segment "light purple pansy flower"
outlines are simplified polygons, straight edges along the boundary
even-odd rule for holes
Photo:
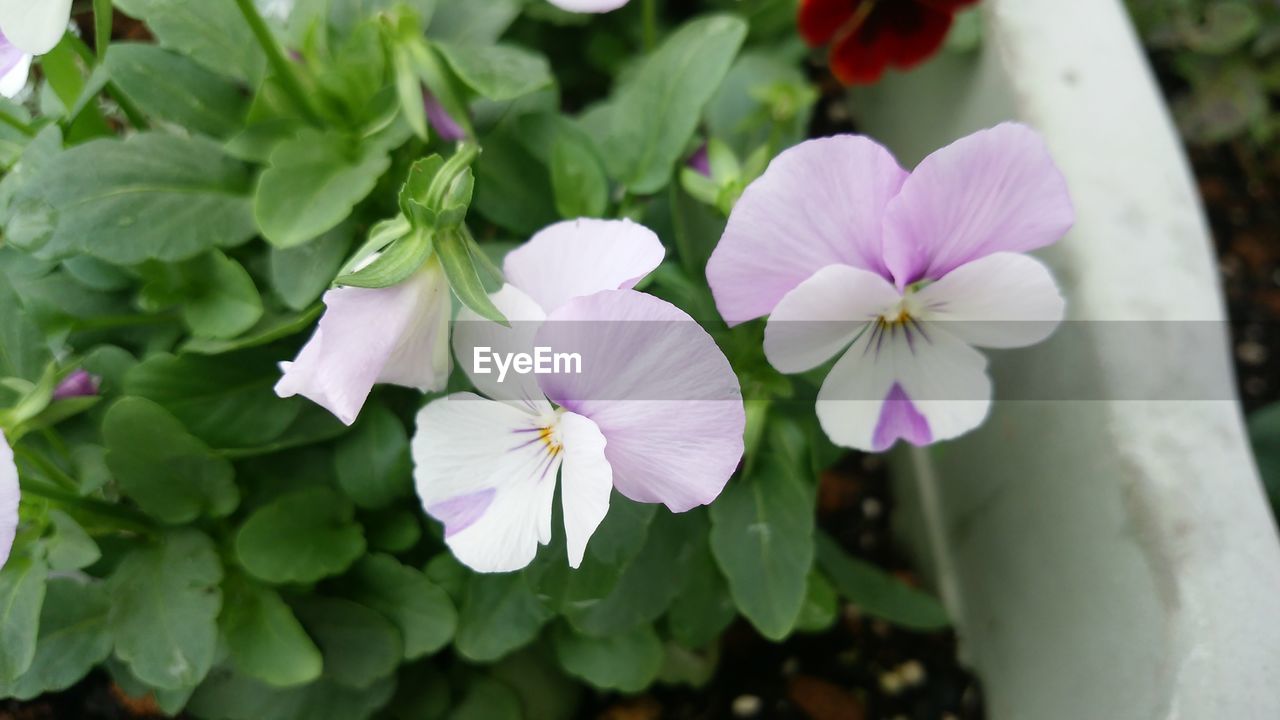
[[[17,470],[13,453],[2,431],[0,431],[0,567],[4,566],[10,556],[19,520],[18,512],[20,493]]]
[[[100,379],[83,369],[76,369],[59,383],[55,389],[52,396],[53,400],[60,400],[78,397],[89,397],[98,395],[100,387]]]
[[[578,13],[605,13],[619,9],[627,4],[630,0],[547,0],[553,5],[563,10]]]
[[[768,314],[764,351],[775,368],[788,373],[806,372],[839,355],[818,396],[817,413],[825,432],[839,445],[880,452],[902,439],[918,446],[955,437],[980,425],[989,410],[991,390],[984,357],[975,347],[1010,348],[1036,344],[1051,334],[1064,315],[1064,302],[1047,267],[1022,253],[1057,242],[1075,222],[1067,185],[1039,135],[1023,125],[1005,124],[962,139],[926,158],[912,174],[902,170],[887,150],[863,136],[839,136],[806,142],[781,154],[742,195],[706,271],[720,312],[732,326]]]
[[[687,315],[664,300],[630,289],[660,264],[665,251],[652,231],[629,221],[576,220],[553,225],[508,255],[503,265],[508,284],[491,297],[512,324],[510,330],[463,312],[453,334],[458,358],[478,388],[494,400],[463,392],[430,403],[419,413],[413,447],[417,491],[428,514],[445,523],[446,541],[461,562],[480,572],[509,572],[526,566],[552,535],[553,498],[559,474],[569,564],[579,567],[589,539],[607,513],[612,488],[638,502],[663,503],[677,513],[711,502],[719,495],[742,456],[745,418],[738,382],[731,367],[710,336]],[[504,353],[546,347],[580,354],[581,372],[508,377],[505,383],[476,372],[469,349],[485,345]]]
[[[348,426],[354,423],[374,384],[385,383],[415,388],[425,392],[444,389],[448,373],[448,338],[451,304],[449,284],[437,258],[433,256],[424,267],[399,285],[377,289],[343,287],[327,291],[323,299],[326,309],[316,331],[292,363],[281,363],[284,374],[274,389],[281,398],[301,394],[329,410]]]
[[[53,49],[66,32],[70,18],[72,0],[0,0],[0,30],[12,45],[29,55],[41,55]]]

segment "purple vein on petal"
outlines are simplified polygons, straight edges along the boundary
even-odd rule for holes
[[[933,438],[932,432],[926,419],[915,406],[900,384],[894,383],[885,399],[872,439],[873,448],[877,453],[889,449],[897,440],[902,439],[920,447],[929,444]]]

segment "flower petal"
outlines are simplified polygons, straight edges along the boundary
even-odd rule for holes
[[[553,5],[569,12],[584,13],[604,13],[619,9],[627,4],[630,0],[547,0]]]
[[[887,150],[865,137],[846,135],[807,141],[780,154],[761,177],[748,187],[732,211],[725,231],[707,266],[707,276],[721,315],[732,326],[770,313],[788,292],[826,266],[839,263],[889,276],[882,259],[882,226],[887,204],[897,193],[907,176]]]
[[[916,300],[925,306],[924,319],[931,323],[945,324],[947,331],[972,345],[999,348],[1023,347],[1041,342],[1054,332],[1064,315],[1065,303],[1048,268],[1035,259],[1021,254],[1000,252],[961,266],[916,293]]]
[[[0,0],[0,29],[12,44],[29,54],[39,55],[49,52],[61,39],[68,29],[72,0]]]
[[[891,283],[877,274],[844,265],[831,265],[821,270],[785,295],[771,314],[765,333],[764,350],[771,364],[782,373],[801,373],[820,365],[847,347],[868,322],[879,317],[901,301],[901,295]]]
[[[413,314],[387,362],[378,377],[377,382],[416,388],[425,392],[443,389],[447,382],[449,363],[449,325],[452,306],[451,291],[439,260],[433,257],[425,267],[406,282],[412,283]]]
[[[0,32],[0,96],[11,98],[19,94],[26,86],[32,61],[32,56],[13,45]]]
[[[919,445],[953,438],[977,427],[984,420],[990,405],[991,383],[985,372],[986,358],[937,324],[906,325],[878,328],[863,334],[833,367],[819,393],[815,409],[824,430],[835,444],[875,452],[885,451],[899,438]]]
[[[937,0],[897,0],[877,4],[860,26],[836,37],[829,59],[832,71],[843,84],[871,84],[880,79],[886,68],[909,69],[930,57],[939,50],[954,19],[950,9],[932,6],[941,3]]]
[[[960,266],[999,251],[1025,252],[1054,243],[1072,227],[1075,216],[1065,179],[1055,165],[1041,136],[1024,125],[1008,123],[968,136],[932,154],[921,163],[890,204],[885,221],[885,260],[900,288],[921,279],[939,279]]]
[[[453,329],[453,345],[455,356],[474,385],[481,393],[495,400],[531,401],[544,401],[543,395],[534,376],[509,371],[503,376],[493,360],[497,357],[508,357],[513,353],[531,353],[534,349],[534,337],[546,315],[540,306],[520,289],[508,284],[489,297],[511,324],[508,328],[487,320],[465,307],[460,311]]]
[[[629,289],[658,266],[665,255],[665,249],[656,235],[645,226],[626,220],[600,220],[584,218],[557,223],[538,232],[528,242],[509,253],[504,260],[504,272],[508,282],[524,291],[549,314],[571,299],[604,290]]]
[[[581,564],[588,541],[607,514],[613,486],[613,471],[605,455],[606,441],[597,425],[588,418],[572,413],[565,413],[560,418],[559,429],[563,450],[563,464],[561,470],[561,492],[569,565],[577,569]]]
[[[2,431],[0,431],[0,567],[4,566],[10,556],[19,520],[19,506],[20,492],[17,469],[12,451]]]
[[[486,400],[470,393],[459,393],[431,402],[419,412],[412,446],[416,490],[426,512],[445,524],[446,542],[460,561],[477,572],[503,572],[521,569],[534,559],[543,525],[549,530],[555,481],[561,458],[550,451],[548,428],[554,427],[555,416],[544,402],[543,414],[534,415],[507,404]]]
[[[581,358],[581,374],[538,375],[540,387],[552,401],[595,422],[608,442],[604,452],[613,470],[615,487],[626,496],[639,502],[660,502],[679,513],[717,498],[742,456],[745,418],[738,381],[725,357],[708,334],[686,314],[665,301],[632,290],[605,291],[572,301],[550,316],[537,335],[537,344],[561,352],[577,352]]]
[[[801,35],[808,45],[815,48],[828,44],[835,36],[853,17],[858,8],[866,0],[801,0],[797,23]]]
[[[381,289],[339,288],[325,293],[324,302],[327,308],[314,335],[292,363],[281,363],[285,373],[274,389],[281,398],[301,394],[322,406],[348,425],[354,422],[374,384],[387,372],[387,380],[425,390],[441,389],[447,379],[447,345],[443,355],[430,345],[441,336],[439,321],[423,317],[436,315],[433,309],[439,300],[439,288],[429,276],[420,274],[396,286]],[[443,358],[443,365],[435,365]]]

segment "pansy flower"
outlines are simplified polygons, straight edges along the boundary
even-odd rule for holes
[[[18,473],[14,460],[14,455],[2,431],[0,431],[0,567],[4,566],[9,557],[15,537],[19,519],[18,513],[20,492],[18,478]]]
[[[448,374],[448,337],[451,308],[450,288],[439,260],[434,255],[421,269],[400,284],[384,288],[341,287],[327,291],[322,299],[327,308],[315,332],[293,362],[280,363],[284,372],[274,389],[281,398],[300,394],[323,406],[348,426],[354,423],[374,384],[385,383],[414,388],[426,392],[444,389]]]
[[[41,55],[53,49],[65,34],[70,19],[72,0],[0,0],[0,30],[12,45],[24,52],[33,55]]]
[[[14,45],[0,31],[0,96],[12,98],[18,95],[26,87],[33,56],[23,51]]]
[[[912,174],[902,170],[887,150],[864,136],[840,136],[809,141],[782,153],[743,194],[707,267],[708,279],[721,314],[732,325],[769,314],[764,347],[770,363],[784,373],[804,373],[839,355],[818,395],[817,414],[826,433],[839,445],[880,452],[902,439],[919,446],[958,436],[980,425],[989,409],[991,394],[985,359],[974,347],[1011,348],[1035,344],[1050,335],[1064,314],[1064,303],[1046,266],[1022,253],[1057,242],[1075,222],[1066,182],[1037,134],[1023,125],[1005,124],[962,139],[926,158]]]
[[[493,400],[462,392],[431,402],[419,413],[413,447],[417,491],[427,513],[444,524],[446,541],[460,561],[480,572],[512,571],[526,566],[552,535],[553,500],[559,475],[568,559],[573,568],[581,563],[588,540],[607,513],[612,489],[635,501],[664,504],[677,513],[708,503],[718,496],[742,457],[745,418],[739,386],[731,367],[710,336],[687,315],[664,300],[630,289],[662,261],[664,249],[652,231],[629,221],[576,220],[553,225],[507,256],[503,266],[508,283],[491,298],[511,323],[511,329],[461,315],[453,335],[456,354],[476,386]],[[577,370],[510,377],[502,382],[478,371],[471,350],[479,347],[508,351],[545,347],[581,357]]]
[[[977,0],[801,0],[798,22],[801,35],[811,47],[831,46],[829,64],[837,78],[846,85],[873,83],[879,79],[887,67],[909,69],[931,56],[940,48],[958,10],[973,4]]]

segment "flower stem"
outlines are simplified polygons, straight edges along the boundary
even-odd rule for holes
[[[644,49],[648,51],[652,50],[656,44],[656,23],[657,9],[656,4],[657,0],[643,0],[642,8],[643,18],[643,37]]]
[[[122,529],[146,535],[152,534],[156,526],[145,516],[131,509],[91,498],[82,497],[70,492],[53,487],[42,482],[26,482],[22,483],[21,491],[23,495],[37,497],[66,508],[78,510],[84,513],[113,521]]]
[[[285,91],[306,119],[313,124],[320,124],[320,119],[314,108],[293,67],[285,56],[270,29],[251,0],[235,0],[241,13],[264,52],[269,63],[275,72]]]
[[[0,122],[11,127],[26,136],[31,137],[35,136],[35,131],[27,124],[5,112],[0,111]]]

